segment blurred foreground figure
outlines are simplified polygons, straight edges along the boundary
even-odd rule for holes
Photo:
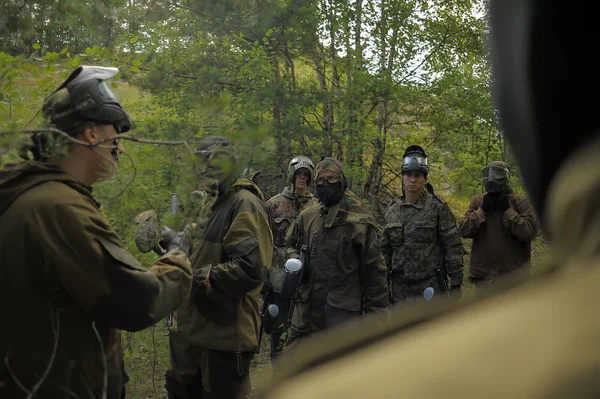
[[[212,136],[202,139],[195,151],[196,156],[195,167],[199,185],[213,200],[212,211],[206,223],[202,238],[194,248],[191,260],[194,275],[191,294],[175,312],[169,338],[170,354],[170,368],[166,371],[165,380],[169,399],[189,399],[202,398],[235,399],[245,397],[251,390],[249,375],[250,362],[258,348],[258,339],[260,322],[259,311],[260,292],[272,259],[273,241],[262,192],[254,182],[246,178],[240,178],[237,149],[225,137]]]
[[[192,282],[188,245],[183,232],[173,233],[169,240],[163,238],[162,245],[167,252],[147,270],[124,248],[121,240],[109,224],[92,193],[92,185],[110,178],[118,172],[119,157],[124,151],[117,136],[130,130],[131,122],[127,113],[115,96],[106,80],[117,74],[118,68],[84,66],[76,69],[60,87],[44,102],[43,111],[46,122],[80,142],[65,141],[59,148],[55,146],[63,136],[33,136],[29,150],[34,159],[3,167],[0,176],[0,398],[124,398],[126,380],[120,330],[138,331],[148,327],[165,317],[188,296]]]
[[[473,239],[472,251],[470,259],[469,278],[470,282],[476,285],[478,294],[487,291],[496,279],[509,273],[519,273],[522,278],[530,277],[531,242],[537,234],[537,226],[534,214],[528,199],[524,196],[514,192],[510,186],[510,167],[503,161],[493,161],[482,170],[486,193],[474,196],[465,215],[459,224],[462,237]]]
[[[438,317],[444,305],[415,308],[405,313],[397,312],[389,326],[342,330],[306,345],[287,366],[282,364],[281,374],[261,398],[427,398],[436,397],[459,398],[495,397],[502,398],[582,398],[600,397],[600,314],[597,308],[600,298],[600,184],[598,119],[600,79],[596,64],[586,59],[598,42],[597,24],[590,13],[566,1],[491,0],[491,44],[495,101],[499,108],[502,127],[516,154],[532,201],[551,241],[553,270],[519,284],[505,282],[502,292]]]

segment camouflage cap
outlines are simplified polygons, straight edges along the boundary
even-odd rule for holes
[[[210,136],[202,139],[197,147],[195,153],[200,154],[209,152],[213,152],[220,149],[233,149],[232,145],[228,139],[222,136]]]
[[[339,179],[344,179],[345,177],[341,163],[337,159],[330,157],[324,157],[316,166],[316,176],[320,175],[321,171],[328,170],[336,174]]]
[[[486,166],[491,167],[495,167],[499,168],[504,169],[510,172],[510,168],[508,164],[502,161],[494,161],[492,162],[491,162]]]
[[[201,161],[196,165],[199,179],[210,179],[204,182],[202,188],[209,191],[209,187],[215,183],[218,185],[219,192],[225,192],[236,181],[240,174],[239,167],[239,161],[236,149],[227,138],[220,136],[210,136],[201,140],[195,151],[196,156],[198,156]],[[204,169],[208,164],[207,160],[212,160],[210,170]]]

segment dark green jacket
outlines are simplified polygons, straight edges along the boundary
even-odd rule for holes
[[[227,192],[219,197],[213,207],[213,211],[206,225],[204,235],[194,250],[192,257],[192,263],[195,275],[195,287],[192,294],[196,299],[187,299],[175,313],[173,330],[190,343],[205,348],[226,351],[255,351],[258,347],[258,336],[260,323],[259,310],[260,291],[267,272],[271,265],[273,249],[273,240],[265,207],[263,195],[254,183],[246,179],[239,179]]]
[[[322,206],[311,207],[301,213],[292,229],[289,230],[286,240],[288,247],[288,257],[298,258],[302,245],[308,245],[306,264],[307,278],[300,288],[300,297],[294,315],[293,327],[301,330],[310,327],[314,331],[316,312],[317,302],[325,307],[329,306],[358,314],[373,312],[381,313],[389,310],[388,291],[386,280],[387,269],[381,254],[377,228],[372,214],[351,191],[346,190],[343,201],[329,208]],[[312,306],[304,306],[310,302]]]
[[[81,398],[100,398],[101,391],[106,390],[108,398],[120,398],[124,383],[123,359],[119,329],[137,331],[150,326],[170,313],[188,295],[191,284],[191,269],[186,255],[176,249],[158,260],[149,271],[141,266],[131,254],[124,249],[121,240],[110,226],[92,195],[91,188],[83,185],[59,168],[35,162],[26,162],[4,168],[0,173],[0,319],[0,398],[14,398],[27,397],[11,376],[10,370],[28,390],[32,390],[49,364],[49,372],[36,393],[43,398],[63,398],[67,389]],[[105,375],[108,383],[104,388]]]

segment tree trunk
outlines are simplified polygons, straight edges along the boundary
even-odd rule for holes
[[[313,56],[318,79],[322,95],[322,128],[325,135],[324,146],[324,150],[327,155],[331,155],[333,151],[332,120],[333,118],[332,111],[328,98],[329,96],[329,92],[325,75],[324,56],[324,50],[321,44],[317,43]]]
[[[271,60],[273,71],[273,86],[274,92],[272,108],[273,108],[273,117],[276,152],[278,154],[287,154],[285,146],[282,138],[285,134],[282,130],[283,110],[283,98],[281,87],[281,74],[278,60],[276,55],[272,55]]]

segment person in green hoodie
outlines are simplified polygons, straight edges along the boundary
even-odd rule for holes
[[[212,212],[205,226],[203,237],[193,251],[192,262],[194,278],[191,295],[173,315],[173,324],[170,331],[170,368],[166,373],[166,388],[170,399],[205,398],[233,399],[243,397],[250,392],[249,369],[251,360],[257,350],[260,324],[259,308],[260,292],[271,263],[273,252],[273,239],[262,192],[254,182],[246,178],[239,178],[240,172],[237,151],[227,138],[217,136],[203,138],[196,149],[196,169],[199,182],[203,190],[213,197]]]
[[[52,151],[53,145],[61,136],[35,136],[28,151],[35,159],[7,165],[0,172],[0,315],[0,397],[5,398],[124,398],[126,380],[120,330],[136,331],[149,327],[167,315],[189,295],[192,280],[187,241],[182,233],[175,234],[172,240],[162,243],[168,251],[149,269],[144,268],[124,247],[122,241],[110,226],[92,192],[92,185],[117,173],[119,156],[123,151],[117,134],[130,130],[131,122],[127,113],[115,97],[106,81],[118,72],[118,68],[86,67],[77,68],[57,90],[44,102],[43,111],[46,121],[79,143],[68,142],[65,156]]]

